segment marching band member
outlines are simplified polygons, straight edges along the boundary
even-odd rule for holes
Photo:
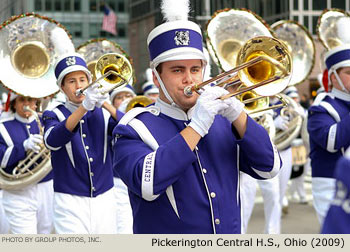
[[[52,210],[53,198],[52,173],[50,172],[47,176],[38,183],[18,190],[3,190],[3,205],[6,216],[10,226],[10,233],[19,234],[48,234],[52,232]],[[37,146],[43,142],[43,136],[39,134],[40,131],[34,115],[24,109],[25,106],[29,106],[32,110],[36,110],[38,99],[11,94],[11,99],[10,108],[13,114],[1,120],[0,127],[0,153],[1,167],[8,173],[12,174],[12,170],[17,166],[18,162],[25,159],[27,150],[39,152],[41,147]]]
[[[127,84],[125,87],[121,88],[114,89],[111,94],[110,97],[111,104],[120,111],[124,113],[129,101],[134,97],[136,96],[135,92],[133,88],[130,84]]]
[[[346,152],[344,157],[340,157],[337,163],[334,173],[334,177],[336,180],[336,190],[334,198],[331,203],[323,224],[321,231],[321,233],[326,234],[350,234],[350,210],[349,206],[350,196],[350,178],[349,174],[350,164],[350,149],[348,148]]]
[[[334,171],[336,163],[343,154],[345,149],[350,145],[349,129],[350,121],[350,45],[346,44],[334,48],[328,51],[325,55],[325,61],[328,71],[328,78],[332,88],[329,93],[325,92],[320,93],[316,98],[313,104],[309,109],[308,114],[308,131],[310,138],[310,153],[312,172],[312,183],[313,203],[321,226],[335,192],[335,184]]]
[[[124,182],[120,178],[118,174],[114,168],[113,170],[115,194],[117,209],[117,234],[133,234],[132,227],[133,219],[132,215],[132,211],[131,207],[128,193],[128,189]],[[132,98],[136,96],[136,95],[132,86],[128,84],[125,87],[116,89],[111,93],[110,98],[112,104],[115,108],[124,113],[127,105]]]
[[[143,95],[150,98],[155,102],[159,95],[159,88],[155,85],[153,79],[152,70],[151,68],[147,68],[145,72],[145,76],[146,82],[142,85]]]
[[[162,11],[167,22],[158,26],[151,31],[147,39],[154,82],[161,91],[155,105],[145,108],[136,108],[125,114],[113,132],[116,142],[114,146],[114,167],[128,187],[134,218],[133,233],[241,233],[241,212],[239,194],[239,171],[243,171],[256,178],[263,179],[273,177],[278,173],[281,165],[280,158],[265,129],[248,116],[243,110],[244,105],[235,97],[224,100],[216,99],[228,92],[221,87],[207,87],[199,97],[197,93],[190,97],[185,96],[183,89],[187,86],[202,82],[204,68],[207,62],[202,49],[202,35],[198,25],[187,20],[188,8],[188,1],[162,1]]]
[[[85,60],[78,54],[62,56],[55,65],[55,73],[60,90],[64,93],[67,99],[66,104],[58,106],[51,111],[44,111],[43,118],[45,129],[44,140],[46,145],[51,151],[51,160],[54,173],[54,225],[56,233],[116,233],[116,222],[113,186],[111,136],[112,130],[117,123],[116,119],[121,117],[121,113],[106,101],[110,96],[99,93],[95,84],[84,91],[85,95],[76,95],[77,90],[86,87],[91,81],[91,74],[87,68]]]

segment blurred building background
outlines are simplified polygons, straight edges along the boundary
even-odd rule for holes
[[[26,12],[33,12],[50,17],[63,24],[73,36],[73,41],[76,46],[92,38],[104,37],[113,40],[121,45],[124,49],[133,59],[137,80],[136,91],[141,92],[140,87],[144,81],[143,73],[149,65],[149,58],[146,44],[148,33],[157,25],[163,22],[159,8],[161,0],[47,0],[0,0],[0,22],[4,21],[13,15],[17,15]],[[299,93],[309,95],[319,86],[316,77],[322,70],[322,65],[320,59],[323,49],[322,45],[317,41],[316,31],[317,19],[325,8],[338,8],[349,12],[350,0],[190,0],[192,9],[190,19],[198,23],[204,31],[207,22],[215,11],[224,8],[246,8],[258,14],[269,24],[282,19],[294,20],[305,26],[313,35],[317,50],[316,62],[312,73],[306,81],[298,86]],[[103,15],[102,2],[107,3],[114,11],[118,17],[117,24],[118,34],[115,36],[101,30]]]

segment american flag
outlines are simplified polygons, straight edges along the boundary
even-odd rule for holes
[[[104,10],[104,14],[102,26],[102,30],[106,31],[115,35],[117,34],[116,26],[117,18],[116,14],[115,13],[111,8],[106,5],[105,4],[103,8]]]

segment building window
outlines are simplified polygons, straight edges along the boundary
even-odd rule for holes
[[[62,23],[73,37],[80,38],[82,37],[82,23]]]
[[[309,5],[308,0],[304,0],[303,3],[304,1],[304,10],[308,10],[309,9]]]
[[[118,12],[125,12],[125,5],[124,1],[119,1],[118,4],[118,9],[117,7]]]
[[[74,0],[74,11],[79,12],[77,11],[81,11],[81,1],[79,0]]]
[[[93,38],[97,38],[99,37],[102,24],[100,23],[90,23],[89,28],[89,37]]]
[[[52,4],[51,0],[45,0],[45,10],[48,11],[52,11]]]
[[[297,22],[299,22],[298,17],[299,16],[293,16],[293,20]]]
[[[35,0],[34,7],[35,11],[41,11],[42,9],[42,1],[40,0]]]
[[[293,3],[293,8],[294,10],[298,10],[299,8],[298,2],[300,2],[298,0],[294,0]]]
[[[64,0],[63,3],[63,7],[64,11],[71,11],[70,0]]]
[[[96,0],[90,0],[89,3],[89,7],[90,11],[96,12],[98,8],[96,7],[98,6]]]
[[[118,24],[117,27],[117,36],[121,38],[125,38],[126,36],[126,29],[125,24]]]
[[[55,0],[54,3],[54,10],[57,11],[61,11],[62,10],[61,7],[61,1],[59,0]]]
[[[303,24],[308,30],[309,28],[309,17],[308,16],[304,16],[303,18],[304,20],[304,24]]]
[[[322,1],[316,0],[318,1],[313,0],[313,9],[316,10],[323,10],[327,8],[327,1]],[[345,2],[344,0],[343,2]]]
[[[346,1],[342,0],[332,0],[331,3],[331,7],[333,8],[337,8],[345,10],[346,6],[346,2],[345,4]]]

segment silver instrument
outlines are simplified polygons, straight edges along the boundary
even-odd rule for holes
[[[10,19],[4,22],[0,28],[0,62],[1,70],[0,79],[4,86],[9,89],[18,94],[35,98],[40,98],[49,96],[59,91],[53,69],[57,59],[61,55],[67,53],[71,53],[75,51],[73,43],[67,30],[60,24],[54,20],[37,14],[27,13]]]

